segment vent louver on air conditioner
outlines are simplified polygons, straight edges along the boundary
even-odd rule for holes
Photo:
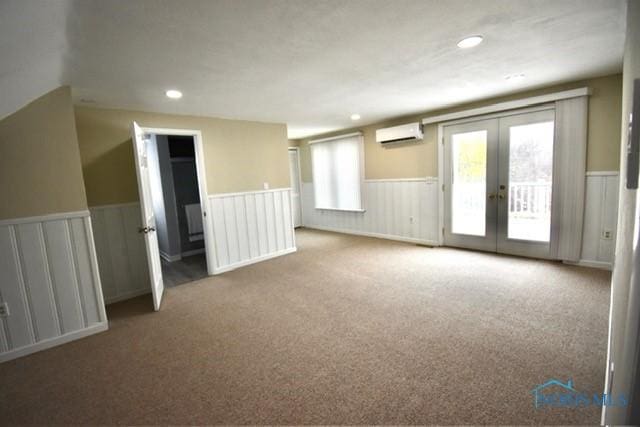
[[[403,125],[380,129],[376,130],[376,141],[384,145],[387,144],[417,141],[423,139],[423,135],[422,128],[420,123],[411,123]]]

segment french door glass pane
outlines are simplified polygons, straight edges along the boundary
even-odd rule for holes
[[[552,179],[553,153],[554,121],[509,127],[509,178],[508,201],[508,238],[513,239],[544,242],[549,242],[550,238]]]
[[[452,233],[479,236],[484,236],[486,231],[486,177],[487,155],[487,130],[452,134],[452,204],[451,209]]]

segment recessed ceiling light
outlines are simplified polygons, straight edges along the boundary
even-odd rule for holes
[[[182,96],[182,92],[172,89],[171,90],[167,90],[165,93],[168,98],[175,99],[180,99]]]
[[[350,116],[351,120],[356,121],[360,119],[362,117],[358,114],[353,114]]]
[[[510,82],[517,82],[521,81],[525,78],[525,74],[521,73],[517,74],[514,74],[505,76],[505,79]]]
[[[479,35],[473,35],[475,36],[470,36],[463,39],[458,42],[457,45],[460,48],[465,49],[473,47],[478,45],[483,41],[483,37]]]

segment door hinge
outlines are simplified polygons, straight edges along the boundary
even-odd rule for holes
[[[445,229],[443,226],[442,231],[442,236],[446,235],[445,234]]]
[[[442,184],[442,190],[444,193],[445,189],[445,184]]]

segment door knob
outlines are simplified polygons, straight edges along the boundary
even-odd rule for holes
[[[149,227],[140,227],[138,228],[138,232],[141,233],[147,234],[147,233],[155,231],[155,228],[151,226]]]
[[[505,198],[504,194],[501,192],[499,193],[498,194],[498,198],[501,200]]]
[[[496,194],[494,193],[489,193],[488,197],[490,200],[494,200],[496,198]]]

